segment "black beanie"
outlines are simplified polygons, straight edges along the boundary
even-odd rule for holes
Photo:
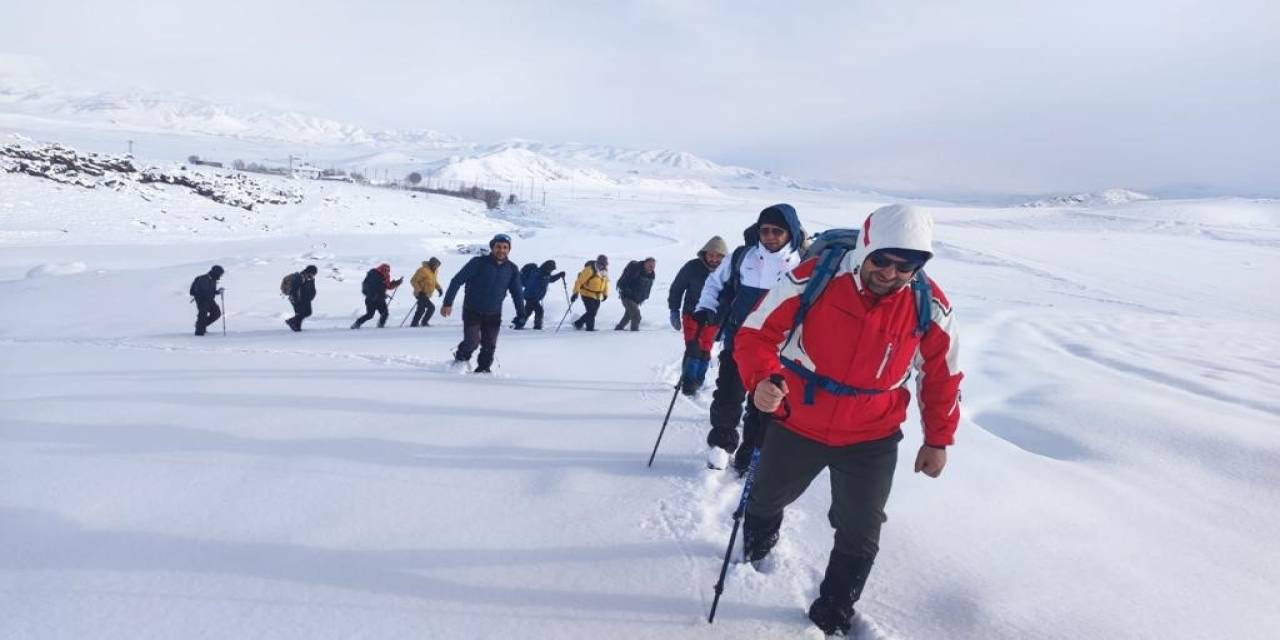
[[[758,219],[757,224],[768,224],[776,226],[791,232],[790,224],[782,210],[777,206],[771,206],[761,211]]]

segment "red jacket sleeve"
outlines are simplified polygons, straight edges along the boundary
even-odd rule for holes
[[[931,307],[931,324],[922,339],[913,363],[917,371],[917,397],[922,418],[925,443],[934,446],[946,446],[954,443],[954,435],[960,419],[960,383],[964,376],[959,368],[958,329],[951,306],[943,293],[931,281],[933,296]]]

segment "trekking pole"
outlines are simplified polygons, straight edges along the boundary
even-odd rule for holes
[[[222,303],[222,317],[221,315],[222,322],[223,336],[226,337],[226,313],[225,296],[221,291],[219,294],[220,300]]]
[[[558,324],[555,333],[559,332],[564,322],[572,311],[573,301],[568,295],[567,284],[563,279],[562,284],[568,305],[566,311],[561,320]]]
[[[714,587],[715,594],[708,619],[709,624],[713,623],[719,600],[723,592],[726,574],[736,539],[754,481],[754,477],[759,465],[760,449],[758,445],[753,450],[749,466],[745,478],[743,491],[738,506],[733,515],[733,524],[731,535],[720,572],[718,581]],[[784,378],[779,374],[770,375],[770,381],[780,387]]]
[[[693,344],[697,341],[699,335],[705,323],[699,322],[695,331],[693,340],[686,344],[686,354],[681,363],[681,376],[677,379],[674,392],[652,452],[648,462],[647,466],[651,468],[652,464],[668,423],[677,396],[684,380],[685,370],[688,358],[688,352]]]
[[[572,309],[572,301],[567,309],[565,313],[562,317],[561,321],[558,323],[557,328],[555,333],[558,333],[564,322],[566,320]]]
[[[673,394],[656,441],[647,464],[647,466],[651,468],[658,449],[666,428],[673,409],[674,404],[678,396],[682,381],[682,377],[676,381]]]
[[[407,312],[399,326],[401,328],[403,328],[409,316],[414,312],[417,307],[416,303],[415,305],[410,307],[409,311]]]

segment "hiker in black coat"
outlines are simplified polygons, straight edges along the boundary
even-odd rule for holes
[[[312,314],[312,302],[316,296],[315,279],[318,269],[313,265],[309,265],[300,272],[292,274],[288,296],[295,315],[284,322],[295,332],[301,331],[302,322]]]
[[[352,325],[350,329],[359,329],[363,323],[372,318],[375,312],[379,314],[378,328],[384,328],[389,312],[387,306],[387,300],[386,291],[396,289],[402,283],[403,277],[395,280],[390,280],[390,266],[384,263],[369,271],[362,283],[362,290],[365,300],[366,313],[358,318]]]
[[[195,327],[195,336],[202,336],[206,334],[206,329],[221,317],[222,312],[214,299],[224,291],[216,285],[224,272],[223,268],[218,265],[214,265],[209,272],[196,277],[192,283],[189,292],[197,306],[197,317]]]
[[[642,262],[633,261],[628,264],[617,283],[617,289],[625,310],[624,315],[619,323],[615,326],[615,330],[623,330],[629,323],[631,331],[638,331],[641,318],[640,305],[648,299],[655,278],[656,260],[652,257],[648,257]]]
[[[683,332],[683,338],[686,346],[682,379],[682,393],[692,396],[702,387],[709,367],[711,349],[719,325],[698,323],[693,316],[707,278],[721,263],[728,253],[725,241],[720,236],[713,236],[698,253],[697,257],[684,264],[672,282],[668,295],[671,328]]]
[[[460,288],[466,286],[463,307],[464,337],[455,350],[455,362],[467,363],[476,347],[480,348],[475,373],[489,373],[496,350],[496,344],[501,326],[502,304],[508,294],[512,297],[519,317],[525,314],[523,295],[518,269],[508,258],[512,240],[505,234],[496,234],[489,244],[490,254],[473,258],[453,277],[445,294],[440,313],[442,317],[450,317],[454,300]]]

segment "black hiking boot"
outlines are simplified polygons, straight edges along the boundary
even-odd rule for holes
[[[808,617],[826,636],[847,636],[851,628],[854,611],[852,603],[828,596],[820,596],[811,605],[808,611]]]
[[[492,373],[488,365],[482,365],[475,368],[471,373],[480,374],[487,374]]]
[[[819,598],[812,603],[808,613],[809,618],[827,635],[847,635],[850,629],[854,612],[854,605],[859,599],[874,560],[874,556],[854,557],[833,549],[830,556],[828,566],[821,585]]]
[[[744,559],[754,565],[765,559],[778,542],[780,529],[783,517],[783,513],[771,518],[764,518],[755,516],[748,512],[744,515],[743,524],[743,549]]]

